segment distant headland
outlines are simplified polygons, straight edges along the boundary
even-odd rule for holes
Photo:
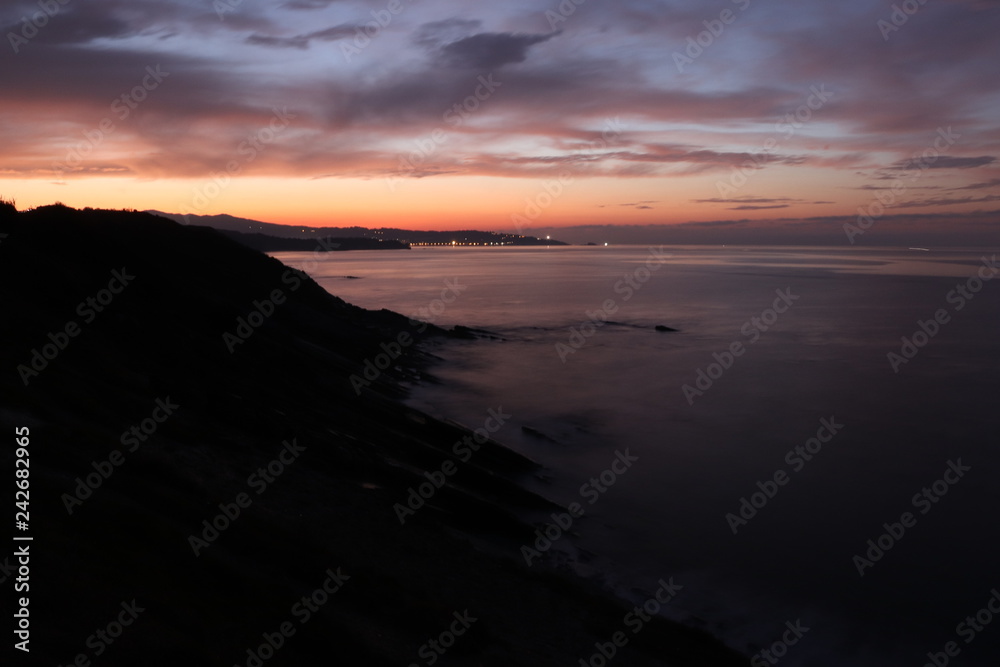
[[[218,215],[186,215],[150,210],[145,212],[157,215],[185,224],[211,227],[224,232],[237,232],[250,235],[258,234],[274,237],[303,239],[332,238],[366,239],[378,242],[393,242],[413,247],[424,246],[536,246],[569,245],[561,241],[515,234],[473,230],[447,231],[425,231],[390,228],[373,229],[359,226],[343,227],[315,227],[286,225],[264,222],[222,214]],[[374,246],[386,248],[391,246]]]

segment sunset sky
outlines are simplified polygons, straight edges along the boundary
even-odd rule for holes
[[[849,216],[883,198],[887,214],[943,214],[956,225],[1000,208],[1000,1],[983,0],[913,0],[895,5],[883,0],[799,1],[512,0],[490,3],[424,0],[44,0],[4,3],[0,13],[0,193],[24,208],[61,201],[69,205],[234,215],[279,223],[512,230],[518,214],[539,227]]]

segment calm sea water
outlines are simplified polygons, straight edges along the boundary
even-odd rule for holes
[[[548,477],[529,482],[538,492],[563,503],[581,501],[580,486],[609,466],[617,451],[628,451],[639,460],[586,509],[586,514],[553,550],[584,574],[600,576],[621,595],[644,600],[662,576],[684,586],[667,615],[707,628],[750,655],[780,639],[788,620],[810,628],[780,659],[784,665],[921,665],[951,641],[961,650],[952,665],[995,665],[1000,652],[1000,614],[979,613],[978,625],[958,625],[982,610],[1000,584],[1000,452],[998,446],[1000,379],[1000,280],[976,281],[977,272],[997,249],[910,250],[887,249],[664,247],[656,253],[645,247],[545,247],[539,248],[441,248],[328,254],[278,253],[284,263],[302,265],[330,292],[362,307],[391,309],[445,326],[460,324],[488,330],[498,338],[437,344],[427,348],[443,360],[431,371],[438,380],[413,387],[414,405],[475,428],[499,405],[513,417],[495,437],[548,466]],[[910,527],[860,576],[856,559],[907,511],[913,515]],[[784,482],[744,525],[728,517],[777,473]],[[823,419],[843,426],[809,461],[793,452],[818,434]],[[915,336],[921,348],[902,350],[901,336],[912,338],[936,313],[942,322]],[[893,351],[907,361],[893,367],[886,355]],[[948,462],[971,468],[958,477]],[[656,331],[656,324],[680,330],[674,333]]]

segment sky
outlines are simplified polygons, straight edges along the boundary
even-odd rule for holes
[[[449,0],[5,0],[0,8],[0,192],[23,209],[59,201],[77,207],[154,209],[185,214],[227,214],[285,224],[511,231],[586,225],[649,225],[738,221],[762,226],[791,221],[916,219],[949,229],[1000,224],[1000,0],[680,1],[624,0],[513,0],[481,4]]]

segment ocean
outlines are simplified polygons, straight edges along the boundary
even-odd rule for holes
[[[1000,270],[994,249],[949,249],[675,246],[423,248],[335,253],[275,253],[286,265],[303,266],[329,292],[366,309],[386,308],[443,326],[462,325],[489,332],[478,339],[429,343],[424,349],[441,359],[411,388],[411,405],[477,429],[493,408],[511,416],[493,437],[545,465],[546,473],[525,482],[532,489],[565,505],[578,502],[584,512],[545,554],[636,603],[649,598],[662,578],[682,586],[663,614],[709,631],[753,657],[753,665],[941,665],[996,665],[1000,644],[1000,605],[1000,452],[998,446],[1000,372]],[[595,647],[580,647],[581,659]]]

